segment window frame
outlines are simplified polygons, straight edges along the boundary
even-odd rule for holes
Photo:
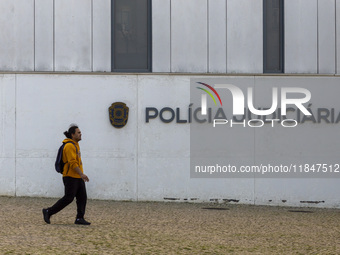
[[[267,0],[263,0],[263,73],[284,73],[284,46],[285,42],[284,33],[284,0],[279,0],[279,16],[280,14],[279,21],[279,43],[280,41],[279,50],[279,61],[280,69],[278,70],[271,70],[267,68],[267,39],[266,41],[267,33],[266,18],[267,10],[267,6],[266,4]]]
[[[111,0],[111,72],[132,72],[136,73],[141,72],[141,73],[152,72],[152,8],[151,4],[152,2],[151,0],[147,0],[147,68],[145,69],[121,69],[115,68],[115,35],[114,31],[115,25],[115,10],[116,2],[115,0]]]

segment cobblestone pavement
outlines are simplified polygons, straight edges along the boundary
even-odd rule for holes
[[[134,202],[124,202],[89,200],[85,219],[92,222],[91,226],[81,226],[73,224],[76,209],[75,202],[53,217],[50,226],[43,221],[41,209],[53,204],[57,199],[14,197],[0,197],[0,254],[102,254],[340,254],[340,209],[297,208],[219,204]]]

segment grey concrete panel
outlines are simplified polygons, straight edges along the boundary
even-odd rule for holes
[[[213,73],[226,73],[227,67],[226,44],[227,40],[226,35],[226,0],[208,0],[209,5],[208,6],[209,15],[208,20],[209,25],[208,27],[209,33],[208,37],[209,59],[208,72]]]
[[[135,195],[137,164],[137,79],[135,75],[127,76],[113,75],[109,76],[93,75],[31,75],[23,74],[16,77],[17,84],[16,147],[16,194],[20,196],[58,196],[63,189],[60,175],[55,172],[53,168],[56,150],[60,145],[64,137],[63,133],[71,123],[78,123],[83,135],[80,145],[84,170],[91,180],[91,187],[89,187],[89,197],[94,198],[132,200]],[[109,119],[108,109],[112,103],[119,101],[126,103],[130,110],[128,124],[122,129],[117,129],[112,126]],[[43,133],[45,129],[48,139],[35,139],[33,134]],[[38,176],[44,176],[44,178],[35,178]],[[105,195],[101,196],[104,190]]]
[[[226,76],[222,78],[210,78],[206,79],[199,77],[191,80],[190,102],[193,103],[193,113],[201,104],[201,96],[206,93],[196,87],[201,85],[197,82],[202,82],[216,88],[216,90],[220,97],[222,103],[215,104],[211,98],[207,100],[207,107],[211,109],[211,113],[206,116],[199,116],[200,119],[207,119],[206,123],[198,123],[194,118],[190,126],[190,155],[191,159],[190,166],[190,174],[191,178],[248,178],[252,178],[254,174],[244,175],[240,175],[237,173],[229,175],[223,172],[212,174],[201,171],[196,171],[196,167],[209,166],[227,166],[229,165],[237,167],[241,165],[251,165],[254,161],[254,128],[244,125],[240,122],[234,125],[230,125],[233,114],[233,105],[236,100],[228,90],[214,87],[218,84],[231,84],[238,87],[245,96],[248,88],[254,86],[254,77],[240,77]],[[213,126],[213,122],[209,123],[209,119],[227,119],[229,124]],[[218,108],[223,108],[224,115],[218,113]],[[237,116],[240,121],[241,117]]]
[[[263,73],[263,5],[261,0],[228,0],[227,3],[227,73]]]
[[[0,78],[0,145],[0,195],[15,195],[15,92],[16,94],[15,85],[15,75],[1,75]]]
[[[190,149],[189,145],[190,135],[190,128],[188,124],[183,124],[179,125],[174,121],[170,123],[166,124],[157,119],[153,119],[147,124],[145,120],[145,107],[155,107],[160,110],[166,106],[174,108],[181,108],[181,118],[186,118],[189,104],[188,96],[190,80],[187,76],[148,76],[140,76],[138,79],[138,107],[141,111],[138,117],[138,200],[155,200],[162,201],[164,197],[183,197],[188,184],[189,170],[189,159]],[[153,176],[157,176],[158,180],[155,184],[152,180]],[[163,142],[167,146],[162,146]],[[175,97],[170,95],[176,95]]]
[[[35,0],[35,34],[34,32],[35,40],[34,50],[35,58],[35,71],[53,71],[54,69],[53,63],[54,53],[53,47],[54,33],[54,19],[53,21],[54,13],[54,9],[53,0]]]
[[[170,0],[153,0],[152,3],[152,72],[170,72],[170,62],[171,58],[170,53],[171,55],[170,48],[171,50],[170,41],[170,12],[171,14],[170,5]]]
[[[55,2],[55,71],[92,71],[92,44],[91,40],[92,36],[92,11],[91,0],[59,0]]]
[[[269,95],[273,86],[278,88],[291,86],[305,88],[310,91],[312,96],[310,110],[318,122],[318,108],[330,109],[334,108],[335,113],[329,116],[330,123],[326,123],[323,119],[320,123],[314,123],[311,121],[300,123],[294,128],[285,128],[280,125],[272,127],[268,123],[262,128],[255,129],[255,165],[288,166],[292,165],[292,169],[297,169],[297,174],[291,173],[289,178],[285,178],[279,173],[275,173],[273,178],[255,178],[255,184],[256,204],[281,205],[287,204],[295,206],[312,206],[299,201],[325,201],[317,206],[337,206],[340,178],[327,178],[327,175],[331,176],[329,165],[339,163],[339,142],[334,138],[338,133],[338,124],[332,123],[331,119],[336,120],[339,113],[340,104],[338,99],[339,89],[338,82],[336,77],[296,77],[295,76],[278,78],[270,77],[255,77],[255,101],[258,102],[256,107],[270,107],[272,97]],[[327,164],[328,172],[322,174],[321,178],[311,178],[319,174],[317,164]],[[305,164],[309,165],[310,169],[314,163],[315,171],[304,171],[300,174],[300,164],[304,170]],[[300,118],[296,118],[297,114],[291,111],[289,118],[298,119],[302,120],[302,113]],[[294,178],[294,176],[298,176],[303,178]],[[309,103],[304,105],[308,107]]]
[[[189,177],[184,169],[187,169],[189,163],[189,158],[175,157],[166,157],[164,158],[154,157],[146,158],[141,156],[138,160],[139,164],[138,171],[138,201],[167,201],[167,198],[174,198],[183,201],[187,196],[188,185],[190,181]],[[156,177],[158,181],[153,183],[153,177]]]
[[[191,129],[192,123],[176,123],[175,119],[169,123],[165,123],[158,117],[146,124],[145,117],[146,107],[155,107],[160,110],[165,107],[180,108],[180,119],[187,119],[190,115],[189,108],[194,109],[200,105],[191,100],[190,80],[213,79],[211,86],[221,81],[238,86],[246,97],[249,87],[254,89],[254,107],[270,107],[272,103],[271,88],[296,87],[309,89],[313,98],[305,106],[310,109],[317,121],[307,120],[294,128],[285,128],[280,125],[273,127],[267,122],[262,128],[238,125],[221,125],[226,152],[225,158],[231,165],[252,167],[260,164],[285,165],[298,163],[315,164],[339,164],[339,148],[338,133],[340,121],[339,76],[329,76],[234,76],[170,75],[110,75],[26,74],[8,75],[0,75],[0,195],[36,196],[61,196],[63,187],[58,174],[53,169],[56,150],[64,137],[62,133],[72,121],[79,125],[83,134],[83,139],[80,143],[85,172],[90,176],[89,197],[100,199],[135,200],[164,200],[164,198],[177,198],[181,201],[210,201],[227,202],[231,200],[238,200],[242,203],[291,205],[339,208],[340,178],[313,178],[314,172],[305,172],[306,176],[298,179],[278,176],[265,179],[254,174],[254,178],[190,178],[189,167],[193,149],[190,140],[194,134]],[[109,123],[108,108],[112,102],[124,101],[130,109],[128,124],[122,129],[116,129]],[[217,90],[221,97],[226,116],[231,117],[234,97],[227,91]],[[326,201],[319,204],[303,203],[299,201]],[[41,132],[50,139],[39,139]],[[291,111],[287,117],[293,117],[295,113]],[[210,132],[202,135],[211,137]],[[252,115],[246,119],[258,117]],[[212,98],[209,102],[213,106]]]
[[[180,0],[172,0],[171,3],[171,72],[207,72],[207,65],[208,61],[207,56],[208,52],[207,47],[207,0],[188,0],[184,1]]]
[[[335,30],[335,0],[324,0],[322,1],[318,1],[318,54],[319,52],[318,59],[318,73],[325,74],[335,74],[336,50]]]
[[[0,47],[0,70],[5,71],[34,71],[34,1],[32,0],[23,1],[17,0],[4,0],[0,2],[0,9],[2,13],[0,16],[0,28],[1,26],[0,39],[1,44]]]
[[[179,108],[184,109],[180,114],[180,119],[187,119],[187,114],[190,102],[188,97],[190,80],[187,76],[167,76],[166,78],[162,76],[140,76],[138,79],[138,95],[139,99],[138,104],[138,109],[143,109],[140,113],[138,131],[138,137],[140,137],[140,143],[138,148],[140,157],[153,158],[157,157],[161,158],[170,157],[176,158],[185,157],[189,157],[190,127],[187,123],[176,127],[176,121],[174,121],[165,125],[159,118],[155,119],[151,119],[147,124],[145,120],[146,116],[145,107],[156,107],[160,111],[165,107]],[[163,142],[167,144],[166,146],[161,145]],[[170,95],[177,95],[174,97]]]
[[[283,206],[285,205],[301,207],[329,207],[338,208],[338,195],[340,191],[339,178],[331,179],[286,179],[272,178],[270,179],[255,179],[255,194],[256,192],[255,204],[260,205],[276,205]]]
[[[15,76],[13,75],[0,75],[0,136],[0,157],[14,157],[15,153],[15,109],[16,105],[15,95],[16,91]]]
[[[336,0],[336,4],[335,2],[336,8],[336,73],[339,74],[340,74],[340,0]]]
[[[331,123],[336,121],[340,107],[338,96],[339,86],[335,77],[296,77],[292,76],[279,78],[267,77],[256,77],[254,102],[258,102],[254,107],[270,107],[272,102],[271,92],[273,87],[281,88],[291,86],[308,89],[311,93],[311,100],[304,105],[313,115],[316,121],[320,120],[320,123],[315,123],[311,120],[307,120],[303,114],[298,115],[295,111],[290,111],[286,118],[298,120],[299,124],[294,128],[285,128],[278,124],[271,128],[271,124],[267,124],[262,128],[256,129],[256,152],[256,157],[259,161],[264,160],[268,162],[276,161],[278,163],[290,164],[305,163],[314,163],[315,160],[321,163],[337,163],[338,159],[338,151],[339,143],[333,139],[337,136],[338,130],[337,123]],[[328,119],[330,123],[326,123],[322,118],[319,118],[319,108],[329,109],[334,108],[334,117],[330,112]],[[275,137],[275,143],[271,138]],[[289,94],[289,98],[294,97]],[[280,106],[280,97],[278,100]],[[293,107],[291,104],[287,107]]]
[[[286,0],[285,5],[285,73],[317,73],[317,0]]]
[[[287,118],[292,118],[301,122],[294,128],[284,128],[279,125],[273,128],[268,125],[264,128],[258,130],[258,149],[255,151],[261,156],[267,156],[262,153],[269,150],[273,154],[267,157],[267,159],[275,159],[279,162],[286,163],[312,163],[316,160],[320,160],[321,163],[331,163],[338,160],[338,143],[333,140],[338,131],[337,125],[331,122],[331,116],[327,117],[331,123],[327,123],[319,117],[318,108],[335,109],[334,121],[337,115],[337,110],[340,106],[338,98],[338,86],[337,81],[334,77],[326,78],[315,78],[285,77],[280,79],[268,78],[256,78],[256,100],[260,101],[262,105],[257,105],[257,107],[268,107],[271,99],[270,92],[272,87],[285,87],[289,84],[294,84],[294,87],[307,88],[311,93],[312,98],[309,104],[305,104],[317,122],[320,119],[320,123],[313,123],[311,120],[307,121],[302,112],[299,117],[295,111],[291,111]],[[276,142],[264,138],[271,137],[276,137]],[[328,145],[325,147],[319,146],[322,144]],[[329,162],[321,162],[322,161],[327,161],[329,158]]]
[[[93,71],[98,71],[111,72],[111,0],[96,0],[92,2],[93,6],[93,47]]]

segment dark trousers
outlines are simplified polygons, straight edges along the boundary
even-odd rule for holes
[[[77,209],[77,218],[84,218],[87,200],[87,196],[85,184],[84,180],[80,178],[64,177],[63,176],[63,181],[65,188],[65,195],[52,206],[53,207],[47,208],[50,216],[57,213],[63,209],[68,205],[74,200],[74,197],[76,197]]]

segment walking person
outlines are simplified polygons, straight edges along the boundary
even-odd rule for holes
[[[63,150],[63,154],[62,159],[65,164],[63,170],[63,181],[65,189],[65,193],[63,197],[59,200],[51,207],[42,210],[43,214],[44,221],[48,224],[50,224],[50,217],[63,209],[73,201],[76,196],[77,212],[75,224],[88,225],[92,224],[84,219],[87,200],[87,196],[85,182],[88,182],[89,180],[88,176],[83,173],[83,167],[81,157],[80,148],[78,143],[81,139],[82,134],[77,125],[72,125],[67,131],[63,132],[66,137],[63,141],[63,143],[66,143]]]

